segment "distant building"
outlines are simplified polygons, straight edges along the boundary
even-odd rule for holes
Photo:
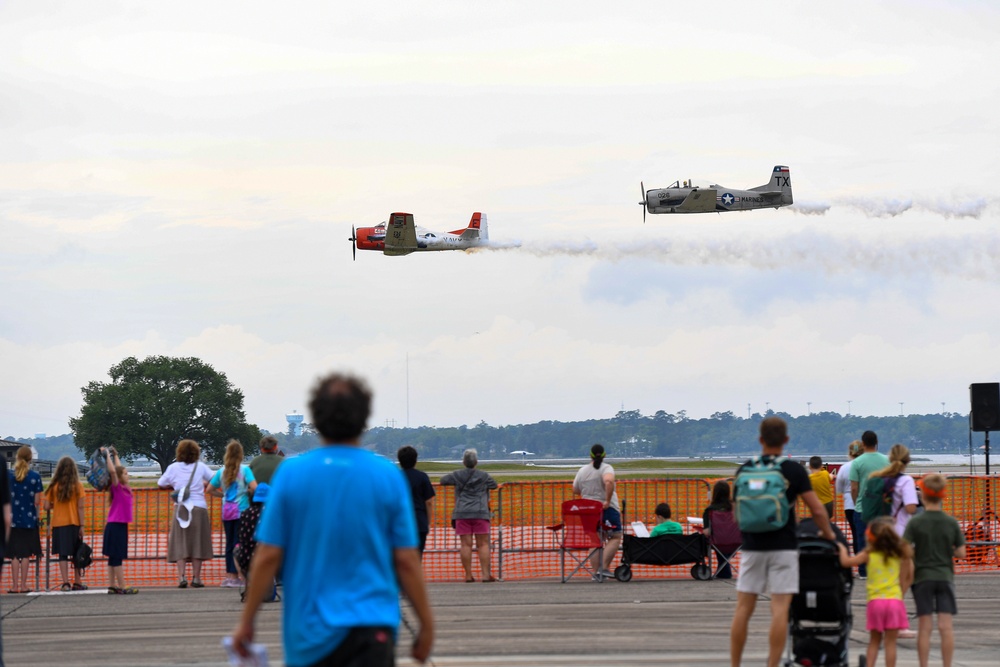
[[[4,461],[8,468],[12,467],[13,462],[15,458],[17,450],[25,444],[8,440],[0,440],[0,457]]]
[[[297,437],[302,435],[302,424],[304,420],[304,415],[294,412],[291,414],[287,414],[286,417],[288,424],[289,433],[294,436]]]

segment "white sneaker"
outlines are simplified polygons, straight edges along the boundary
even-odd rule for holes
[[[605,578],[614,578],[614,573],[606,569],[601,569],[599,572],[600,575]]]

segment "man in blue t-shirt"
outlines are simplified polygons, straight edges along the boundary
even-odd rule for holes
[[[358,447],[370,412],[371,393],[361,380],[336,373],[320,381],[309,402],[314,424],[326,446],[287,460],[276,472],[257,534],[258,545],[252,560],[245,608],[232,636],[233,644],[242,655],[253,638],[255,615],[276,574],[281,573],[284,589],[283,637],[285,664],[291,667],[328,667],[350,663],[380,667],[394,665],[394,636],[400,620],[399,587],[412,604],[420,625],[411,651],[414,659],[422,663],[428,658],[433,641],[433,621],[422,575],[410,489],[404,476],[390,461]]]

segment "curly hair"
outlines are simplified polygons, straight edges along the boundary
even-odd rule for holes
[[[870,551],[879,552],[887,557],[900,558],[913,558],[913,550],[910,544],[902,539],[895,530],[894,521],[889,517],[882,517],[877,518],[868,524],[867,531],[869,540],[868,547]]]
[[[194,463],[198,461],[200,457],[200,447],[196,441],[189,439],[183,439],[177,444],[175,456],[176,461],[183,463]]]

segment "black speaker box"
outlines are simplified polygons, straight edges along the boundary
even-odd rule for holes
[[[970,396],[971,408],[970,417],[971,429],[976,432],[995,431],[1000,431],[1000,383],[979,383],[970,385]]]

